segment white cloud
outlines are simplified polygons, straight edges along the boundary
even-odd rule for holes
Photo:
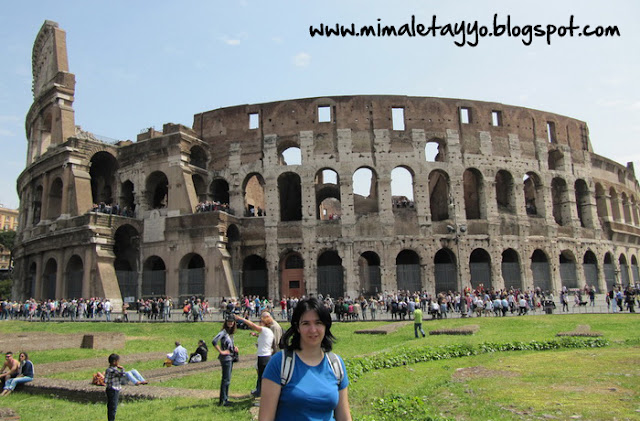
[[[275,36],[270,39],[275,43],[280,44],[284,42],[284,39],[282,37],[278,36]]]
[[[240,44],[241,42],[240,40],[236,39],[226,39],[225,42],[228,45],[232,46],[236,46]]]
[[[301,52],[294,56],[292,60],[293,64],[297,67],[307,67],[310,65],[311,61],[311,55],[307,53],[303,52]]]

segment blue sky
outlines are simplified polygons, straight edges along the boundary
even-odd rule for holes
[[[640,173],[640,52],[640,1],[427,1],[230,1],[26,1],[5,3],[0,18],[0,149],[5,158],[0,170],[0,203],[12,208],[19,206],[14,182],[26,163],[25,115],[31,103],[31,53],[34,39],[45,19],[56,21],[67,33],[70,71],[76,75],[75,118],[82,129],[114,139],[134,139],[141,130],[169,122],[192,125],[194,114],[219,107],[306,97],[357,94],[390,94],[460,98],[501,102],[558,113],[587,121],[595,152],[622,163],[632,161]],[[618,25],[622,36],[613,38],[577,37],[553,38],[550,46],[542,39],[534,39],[531,46],[524,46],[519,38],[481,38],[477,47],[456,47],[452,38],[310,38],[308,26],[335,23],[363,25],[390,24],[401,25],[413,16],[428,24],[434,14],[441,23],[478,20],[482,24],[491,25],[495,12],[503,22],[509,14],[513,24],[567,25],[572,14],[577,25]]]

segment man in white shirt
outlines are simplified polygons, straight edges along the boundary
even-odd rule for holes
[[[260,397],[261,391],[261,382],[263,373],[271,357],[273,349],[274,335],[273,331],[270,328],[266,327],[264,320],[261,321],[260,325],[257,325],[251,321],[238,316],[236,316],[236,320],[242,321],[244,323],[250,328],[258,333],[257,352],[257,368],[258,374],[256,387],[257,388],[250,393],[255,397]],[[251,335],[255,335],[253,331]]]
[[[175,344],[176,348],[174,350],[171,354],[167,354],[167,358],[171,361],[172,365],[177,366],[186,364],[188,360],[188,355],[187,350],[183,347],[179,341],[176,341]]]
[[[106,321],[111,321],[112,304],[111,303],[109,299],[108,299],[104,302],[103,306],[105,313],[106,317]]]

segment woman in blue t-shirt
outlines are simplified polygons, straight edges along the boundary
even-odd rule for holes
[[[314,298],[299,301],[292,315],[291,326],[283,336],[281,342],[285,350],[273,355],[263,373],[259,421],[295,420],[325,420],[350,421],[351,417],[348,399],[348,386],[349,382],[342,359],[330,353],[335,338],[330,331],[332,321],[330,313],[323,303]],[[282,360],[287,357],[287,350],[292,351],[293,370],[289,373],[283,373]],[[339,367],[332,367],[332,362],[339,363]]]

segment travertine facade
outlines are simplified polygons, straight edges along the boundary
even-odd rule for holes
[[[559,289],[594,285],[601,291],[615,284],[638,281],[638,249],[640,242],[639,187],[632,165],[624,166],[593,153],[586,123],[564,116],[526,108],[470,100],[398,96],[352,96],[311,98],[223,108],[194,115],[193,128],[166,123],[161,133],[150,128],[133,142],[104,143],[75,127],[73,116],[74,76],[68,72],[63,31],[48,21],[43,27],[34,46],[34,102],[26,121],[29,149],[27,166],[17,182],[21,199],[20,242],[15,258],[20,280],[13,292],[20,297],[107,296],[114,299],[144,295],[201,295],[210,298],[246,293],[275,296],[322,293],[334,296],[395,289],[458,290],[465,286]],[[100,201],[132,211],[127,217],[88,211]],[[392,191],[391,177],[400,169],[409,175],[411,187],[403,192]],[[229,204],[228,210],[197,212],[198,204],[207,201]],[[365,194],[353,194],[361,182],[360,173],[371,183]]]

